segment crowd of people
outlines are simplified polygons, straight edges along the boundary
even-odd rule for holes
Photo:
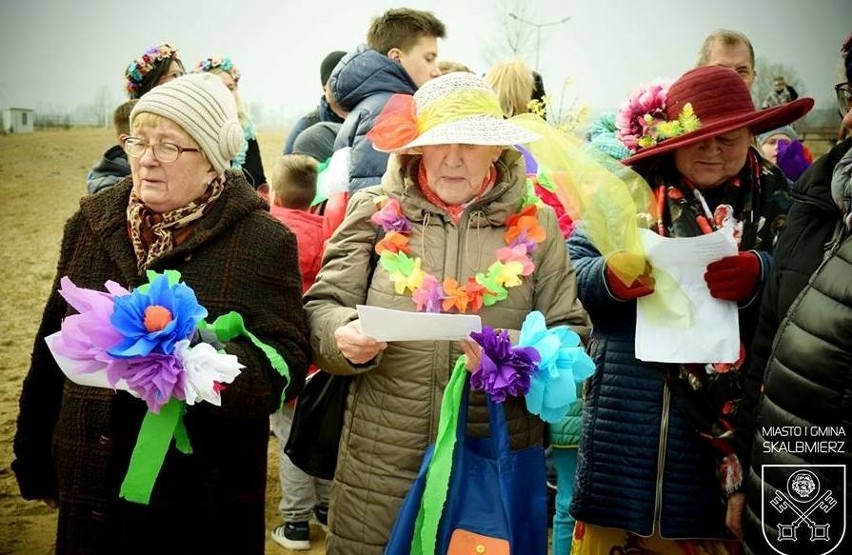
[[[647,80],[615,112],[603,114],[578,138],[548,123],[542,76],[518,58],[501,62],[478,75],[465,62],[439,59],[439,42],[448,32],[435,13],[396,7],[373,19],[363,44],[320,60],[320,102],[291,127],[279,158],[265,172],[254,124],[239,95],[240,72],[229,56],[211,56],[190,67],[170,43],[149,48],[125,69],[128,101],[115,109],[116,142],[86,176],[87,195],[65,227],[54,286],[46,304],[20,399],[13,464],[22,496],[58,509],[56,553],[139,553],[163,550],[214,553],[263,553],[267,534],[287,550],[311,549],[311,519],[326,527],[327,554],[383,554],[405,498],[438,431],[444,392],[459,356],[473,374],[487,355],[476,341],[380,341],[365,332],[356,307],[479,315],[483,324],[517,337],[528,313],[540,312],[547,327],[574,331],[596,367],[565,415],[546,422],[518,396],[502,401],[512,450],[547,446],[554,494],[551,551],[554,555],[628,553],[697,554],[846,552],[852,546],[841,504],[852,494],[846,475],[852,452],[844,443],[852,424],[852,139],[844,139],[816,161],[794,126],[815,104],[776,75],[772,93],[757,106],[754,101],[755,51],[744,33],[721,29],[705,37],[695,64],[672,82]],[[80,309],[78,288],[147,291],[155,274],[177,271],[210,321],[239,312],[231,333],[202,322],[179,349],[207,348],[236,357],[242,369],[231,383],[214,383],[220,401],[183,405],[151,470],[151,498],[141,503],[127,492],[143,457],[153,457],[149,439],[158,417],[135,386],[187,402],[189,386],[173,367],[184,358],[144,348],[182,324],[178,299],[162,300],[138,311],[138,328],[127,332],[108,314],[98,328],[79,326],[75,353],[90,373],[109,367],[107,387],[71,379],[52,339]],[[350,377],[334,479],[311,476],[284,453],[302,386],[316,371]],[[267,531],[265,513],[269,432],[280,443],[280,525]],[[843,72],[835,89],[843,129],[852,130],[852,35],[840,47]],[[731,329],[712,354],[691,348],[677,329],[700,329]],[[471,435],[489,435],[485,393],[471,390],[467,423]],[[664,329],[670,349],[648,349],[647,329]],[[141,359],[163,375],[131,376]],[[129,347],[100,348],[120,331]],[[668,259],[652,246],[658,243],[683,254]]]

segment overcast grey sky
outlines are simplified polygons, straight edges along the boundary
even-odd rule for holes
[[[123,71],[127,64],[149,46],[166,41],[176,46],[186,65],[193,65],[201,58],[217,54],[230,55],[243,74],[240,85],[244,101],[259,103],[272,116],[297,116],[314,107],[320,94],[319,61],[331,50],[350,50],[363,41],[371,19],[388,8],[403,6],[432,10],[447,25],[448,39],[439,43],[440,57],[463,62],[478,72],[485,72],[504,42],[501,27],[508,11],[523,10],[524,17],[534,23],[548,23],[571,17],[565,24],[541,28],[540,67],[548,92],[558,96],[566,77],[573,81],[567,95],[595,109],[616,108],[636,86],[660,77],[674,78],[694,65],[700,43],[709,32],[720,27],[742,30],[752,39],[757,55],[792,66],[803,84],[802,92],[816,98],[818,107],[829,107],[833,101],[833,86],[837,79],[840,41],[852,30],[852,0],[572,0],[444,0],[395,2],[386,0],[237,0],[118,2],[111,0],[0,0],[0,107],[70,108],[93,101],[106,86],[115,105],[124,100]],[[526,60],[535,65],[535,26],[526,26],[532,34]]]

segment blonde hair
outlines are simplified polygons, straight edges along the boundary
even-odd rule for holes
[[[288,154],[282,156],[277,163],[270,182],[270,190],[275,197],[281,200],[279,204],[287,208],[300,209],[305,210],[309,208],[316,194],[318,170],[318,162],[311,156],[300,154]]]
[[[185,135],[189,145],[182,145],[191,148],[197,148],[201,149],[201,147],[185,129],[175,122],[169,119],[154,113],[142,111],[138,113],[130,122],[130,129],[132,134],[135,134],[144,126],[157,128],[163,121],[168,121],[180,128]],[[205,152],[201,151],[202,155]]]
[[[485,79],[495,92],[497,96],[505,118],[529,112],[529,104],[532,99],[534,88],[534,76],[532,70],[526,63],[519,59],[512,59],[495,65],[487,72]]]
[[[464,72],[473,73],[473,71],[467,66],[461,63],[449,60],[440,60],[438,63],[438,67],[442,74],[454,72]]]

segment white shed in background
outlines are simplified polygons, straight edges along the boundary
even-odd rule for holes
[[[9,108],[2,111],[2,128],[5,133],[31,133],[34,129],[34,125],[35,113],[33,109],[21,108]]]

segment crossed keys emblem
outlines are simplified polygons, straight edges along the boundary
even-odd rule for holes
[[[828,541],[830,523],[819,524],[809,517],[815,511],[820,510],[826,514],[838,504],[830,489],[820,493],[819,480],[813,472],[806,470],[800,470],[790,476],[786,493],[776,489],[775,496],[769,503],[780,515],[789,510],[797,516],[793,521],[788,524],[778,523],[777,529],[779,541],[797,541],[797,530],[802,523],[806,523],[811,534],[810,541]],[[799,506],[812,498],[816,498],[803,509]]]

